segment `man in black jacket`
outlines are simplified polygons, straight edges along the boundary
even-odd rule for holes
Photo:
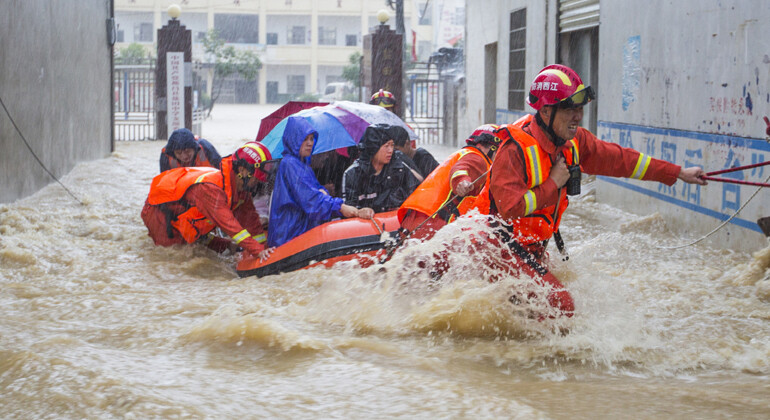
[[[439,164],[433,156],[428,151],[423,148],[414,148],[411,140],[409,140],[407,131],[403,127],[397,126],[392,126],[389,130],[391,137],[394,141],[395,149],[401,154],[403,160],[410,166],[418,170],[423,179],[427,177]]]
[[[369,207],[378,213],[397,209],[414,190],[420,182],[416,173],[398,157],[394,155],[394,141],[389,133],[391,126],[383,124],[375,124],[367,128],[359,144],[360,156],[344,173],[342,182],[343,186],[342,194],[346,204],[358,207]]]

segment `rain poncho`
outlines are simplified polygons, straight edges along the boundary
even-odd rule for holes
[[[300,145],[309,134],[313,134],[317,141],[318,133],[303,117],[289,117],[282,137],[284,152],[277,171],[271,203],[268,236],[268,247],[279,246],[312,228],[341,215],[340,210],[344,200],[329,196],[327,191],[319,184],[310,165],[310,158],[299,159]]]

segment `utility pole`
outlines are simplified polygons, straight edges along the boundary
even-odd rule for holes
[[[396,33],[401,35],[405,35],[404,12],[404,0],[395,0],[396,6]]]

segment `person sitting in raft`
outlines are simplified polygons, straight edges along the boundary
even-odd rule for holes
[[[409,140],[407,130],[400,126],[392,126],[390,130],[396,151],[400,153],[400,157],[411,167],[417,169],[424,180],[439,164],[433,156],[428,151],[423,148],[414,148],[413,140]]]
[[[367,127],[359,144],[360,156],[345,172],[343,176],[343,196],[345,203],[354,206],[364,206],[371,207],[377,213],[398,209],[404,201],[420,184],[419,173],[412,169],[394,154],[394,143],[390,131],[391,126],[384,124],[376,124]]]
[[[374,211],[370,208],[359,208],[345,204],[341,198],[332,197],[319,183],[310,165],[310,160],[318,134],[308,121],[301,117],[292,116],[288,118],[282,139],[284,150],[282,159],[278,167],[271,201],[268,237],[268,246],[276,247],[313,228],[336,217],[358,217],[368,219],[374,218]]]
[[[399,209],[398,214],[403,234],[408,234],[413,238],[428,240],[442,227],[473,208],[476,197],[486,184],[488,172],[498,148],[502,141],[497,133],[498,125],[486,124],[477,128],[466,140],[466,146],[451,155],[435,170],[425,180],[407,199]]]
[[[635,150],[600,140],[589,131],[578,126],[583,118],[583,107],[595,98],[593,90],[585,86],[576,72],[564,65],[551,65],[542,69],[531,84],[526,102],[538,112],[534,115],[528,115],[514,123],[501,127],[504,142],[498,151],[490,170],[489,188],[477,197],[475,206],[507,222],[498,226],[498,237],[510,251],[507,269],[521,270],[543,283],[549,283],[554,289],[547,297],[549,304],[570,317],[574,310],[574,303],[569,293],[544,265],[546,244],[553,235],[558,247],[562,248],[558,231],[562,215],[569,205],[568,195],[579,194],[581,171],[591,174],[656,181],[670,186],[680,179],[687,183],[705,185],[703,169],[696,167],[682,168],[675,164],[653,158]],[[494,253],[500,255],[499,247]]]
[[[270,151],[261,143],[251,142],[237,149],[233,155],[222,158],[221,169],[202,167],[187,167],[172,169],[161,173],[154,178],[141,216],[155,244],[162,246],[199,242],[218,252],[233,251],[240,247],[255,256],[265,260],[271,253],[272,249],[265,249],[265,233],[260,222],[259,215],[254,208],[249,191],[255,182],[265,182],[271,159]],[[218,227],[233,239],[215,237],[211,232]]]
[[[159,161],[161,172],[180,167],[213,167],[219,169],[222,158],[213,145],[205,139],[196,139],[193,133],[186,128],[181,128],[173,131],[166,145],[162,150]]]

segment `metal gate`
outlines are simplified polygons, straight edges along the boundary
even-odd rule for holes
[[[445,136],[445,92],[446,86],[444,81],[437,78],[411,78],[410,83],[407,113],[405,119],[419,137],[419,144],[443,144]]]
[[[115,140],[130,141],[155,139],[155,62],[149,64],[129,65],[115,65],[114,74],[114,91],[115,111],[114,118]]]

